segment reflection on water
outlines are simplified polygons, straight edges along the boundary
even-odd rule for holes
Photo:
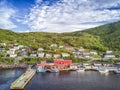
[[[108,74],[102,74],[98,72],[94,71],[87,71],[80,73],[82,72],[77,72],[73,71],[69,72],[65,71],[66,72],[54,73],[40,73],[35,75],[31,81],[26,87],[25,90],[120,90],[120,74],[116,74],[112,73]],[[25,71],[23,70],[3,70],[1,71],[0,72],[0,90],[9,90],[10,84],[12,82]]]

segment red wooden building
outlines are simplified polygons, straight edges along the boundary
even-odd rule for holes
[[[66,60],[60,59],[62,60],[54,60],[54,65],[57,67],[55,68],[62,69],[69,67],[72,63],[72,60]]]

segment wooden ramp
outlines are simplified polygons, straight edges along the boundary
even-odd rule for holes
[[[25,87],[29,82],[35,74],[36,72],[37,71],[33,69],[29,69],[17,79],[11,84],[10,89],[24,89]]]

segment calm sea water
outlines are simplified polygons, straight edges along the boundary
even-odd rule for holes
[[[116,74],[118,75],[112,73],[108,74],[100,74],[99,72],[91,71],[87,71],[82,73],[73,71],[69,72],[53,73],[40,73],[35,75],[31,81],[26,87],[25,90],[120,90],[120,74]],[[18,70],[0,70],[0,90],[9,90],[10,84],[12,82],[24,72],[25,71],[20,69]]]
[[[10,84],[22,74],[25,72],[25,69],[13,69],[5,70],[7,69],[3,70],[0,70],[0,90],[9,90],[10,86]]]

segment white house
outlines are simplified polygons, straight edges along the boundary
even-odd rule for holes
[[[6,46],[6,43],[0,43],[0,46]]]
[[[54,54],[53,57],[56,58],[60,58],[62,56],[59,54]]]
[[[9,54],[9,57],[13,58],[17,57],[17,54]]]
[[[39,57],[43,58],[45,54],[46,53],[38,53],[38,57]]]
[[[10,48],[7,52],[7,54],[15,54],[16,49],[12,48]]]
[[[30,57],[37,57],[37,54],[30,54]]]
[[[67,53],[62,53],[62,57],[69,57],[71,55]]]
[[[57,44],[51,44],[50,48],[51,47],[57,47]]]
[[[38,48],[38,51],[43,51],[45,49],[41,48]]]
[[[59,48],[64,48],[64,46],[59,46]]]
[[[45,57],[48,58],[52,58],[52,54],[46,54]]]
[[[90,54],[91,56],[90,52],[83,52],[82,54],[84,58],[90,58]]]
[[[109,50],[105,52],[107,53],[105,54],[110,54],[114,52],[110,50]]]
[[[91,51],[90,54],[93,55],[97,55],[97,52],[93,51]]]
[[[20,45],[17,46],[20,48],[24,48],[26,46]]]
[[[115,54],[114,56],[113,51],[109,50],[105,52],[107,53],[104,55],[104,58],[115,58]]]
[[[13,47],[15,50],[19,50],[21,48],[19,46],[15,46]]]
[[[104,55],[104,58],[115,58],[115,55],[110,54],[112,55],[106,54],[108,55]]]
[[[82,47],[80,47],[79,46],[78,51],[83,52],[85,49]]]
[[[21,49],[21,51],[26,51],[26,49]]]

